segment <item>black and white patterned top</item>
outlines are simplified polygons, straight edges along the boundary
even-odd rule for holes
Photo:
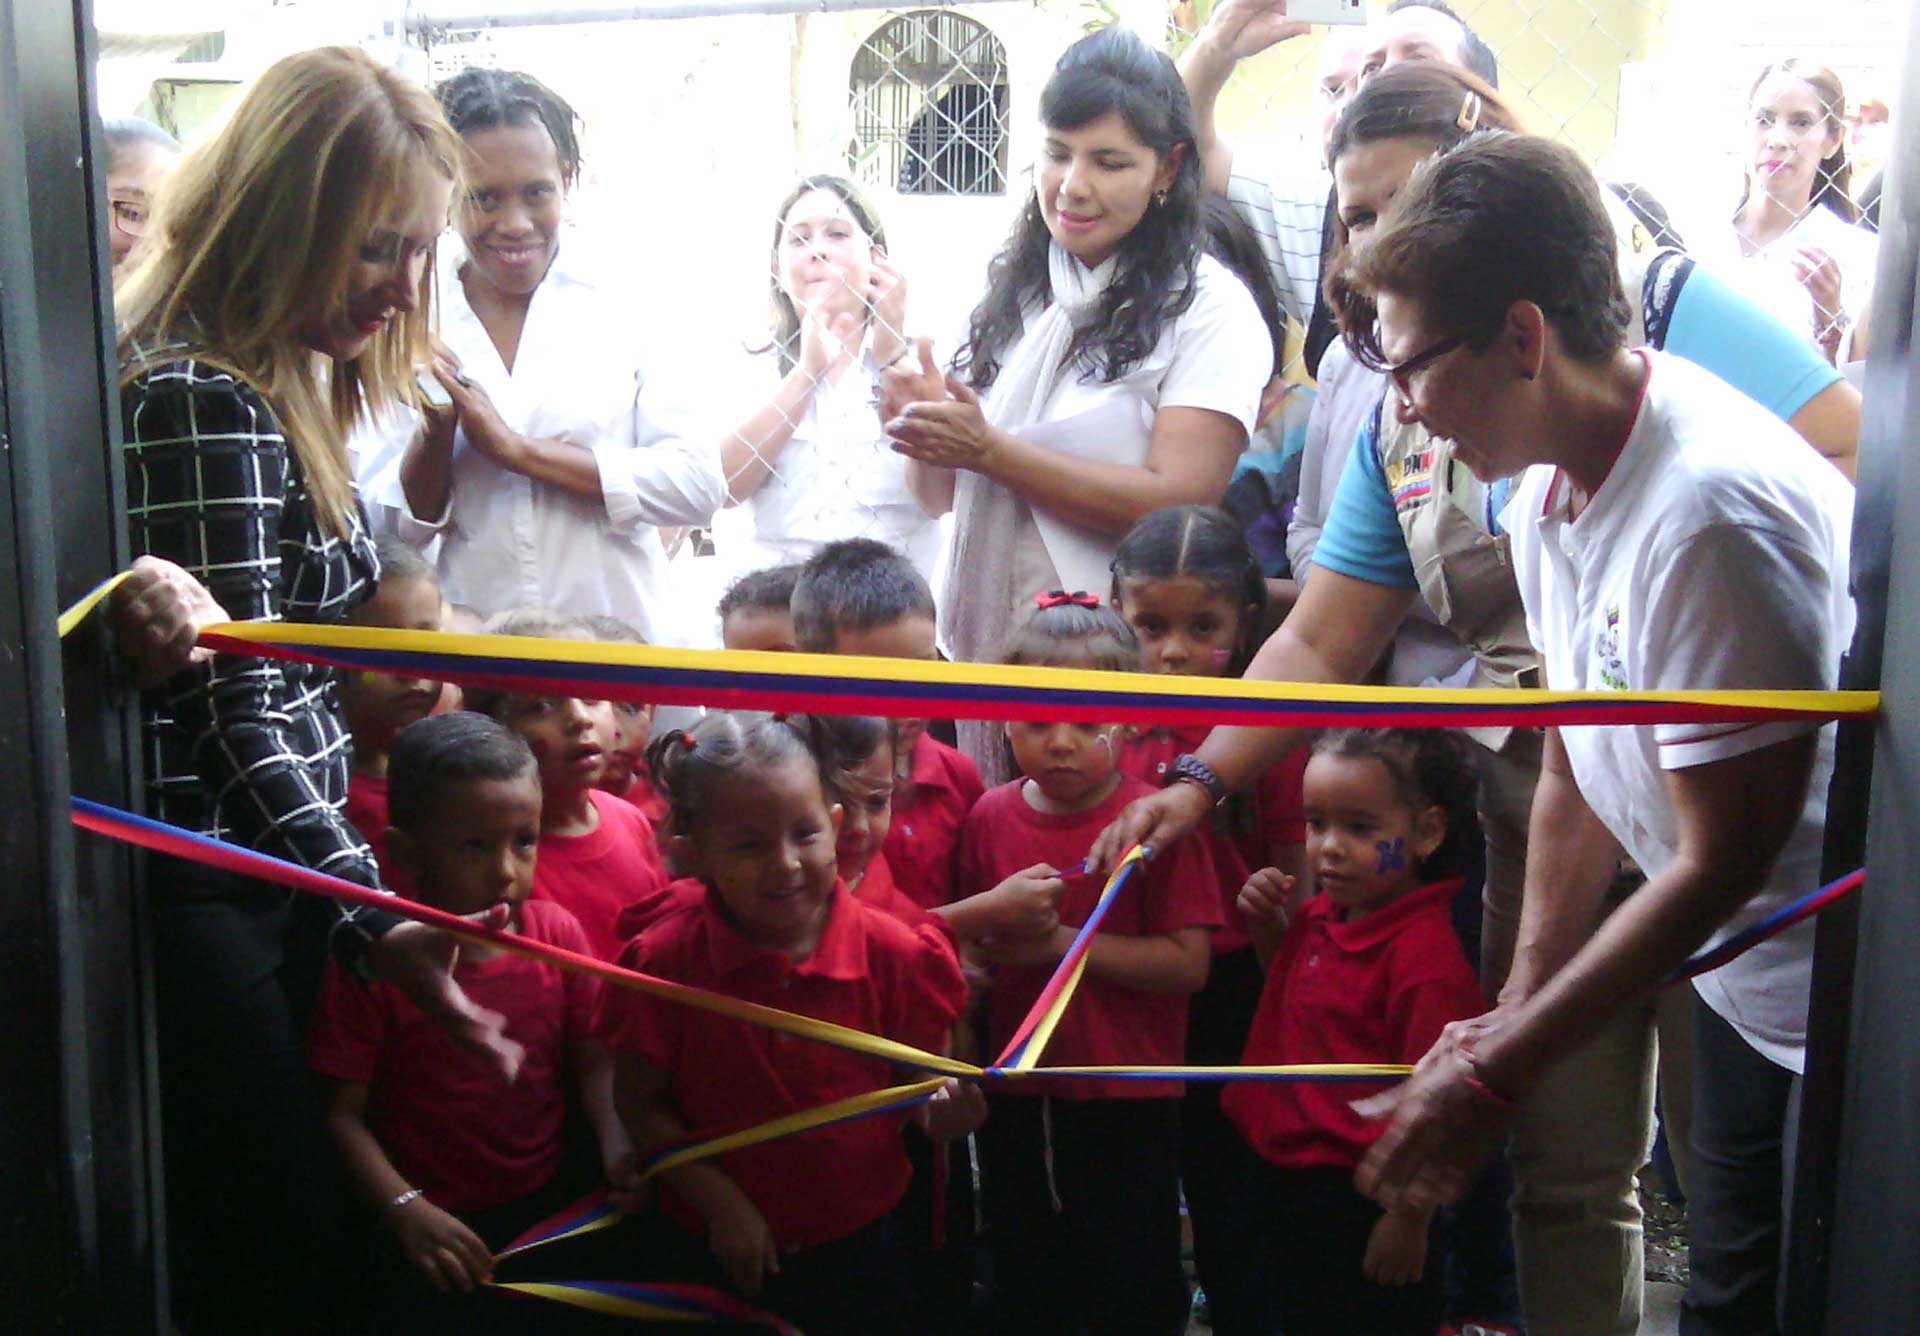
[[[380,568],[357,501],[346,540],[335,537],[318,522],[298,464],[276,418],[258,391],[228,372],[195,360],[183,348],[177,360],[143,359],[143,371],[123,387],[124,459],[133,552],[169,558],[202,581],[235,620],[337,621],[372,594]],[[372,887],[381,885],[375,860],[343,814],[350,754],[332,670],[312,665],[221,653],[144,695],[143,730],[150,812],[159,819]],[[341,906],[336,945],[350,952],[395,922],[388,916]]]

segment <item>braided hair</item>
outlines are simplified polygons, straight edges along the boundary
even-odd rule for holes
[[[531,75],[516,71],[470,67],[437,86],[435,92],[447,120],[463,139],[479,131],[505,127],[522,128],[538,125],[543,127],[554,145],[564,188],[571,189],[578,181],[583,161],[579,138],[581,119],[567,101]]]

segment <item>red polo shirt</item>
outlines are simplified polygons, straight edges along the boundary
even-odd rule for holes
[[[1129,802],[1152,791],[1145,783],[1125,775],[1113,795],[1093,810],[1072,814],[1041,813],[1022,797],[1023,779],[990,790],[970,812],[962,837],[960,889],[963,896],[988,891],[1012,874],[1040,862],[1065,870],[1083,859],[1093,840]],[[1189,997],[1145,992],[1107,983],[1086,972],[1041,1058],[1041,1065],[1178,1065],[1183,1062]],[[1133,875],[1103,920],[1100,932],[1131,936],[1160,935],[1191,927],[1218,928],[1222,917],[1211,857],[1204,841],[1186,839],[1165,850]],[[1006,1044],[1038,997],[1054,968],[1049,966],[996,966],[989,995],[989,1027],[996,1052]],[[1181,1093],[1181,1082],[1089,1079],[1049,1080],[1044,1088],[1016,1082],[1005,1086],[1009,1093],[1045,1094],[1074,1099],[1162,1097]],[[1058,908],[1062,923],[1084,925],[1105,884],[1104,876],[1070,875]]]
[[[1310,898],[1296,915],[1272,959],[1243,1060],[1248,1066],[1308,1063],[1414,1063],[1430,1049],[1447,1023],[1479,1015],[1485,1010],[1479,984],[1451,927],[1450,904],[1461,883],[1453,879],[1425,886],[1372,913],[1345,922],[1325,894]],[[1259,1155],[1282,1167],[1355,1167],[1384,1128],[1384,1123],[1360,1118],[1348,1104],[1375,1088],[1353,1083],[1238,1083],[1227,1085],[1221,1105]]]
[[[620,962],[636,970],[938,1051],[967,994],[953,950],[932,926],[912,928],[836,889],[827,921],[814,951],[799,963],[750,943],[733,928],[707,895],[673,910],[628,947]],[[903,1081],[890,1063],[618,988],[604,989],[598,1027],[611,1048],[636,1055],[667,1074],[676,1108],[698,1135],[734,1130]],[[761,1211],[782,1250],[813,1247],[848,1236],[896,1206],[911,1176],[900,1131],[905,1114],[850,1121],[729,1153],[709,1161],[728,1174]],[[689,1230],[704,1235],[704,1221],[667,1186],[661,1192],[664,1211]]]
[[[896,883],[885,852],[876,852],[871,858],[851,894],[862,903],[889,914],[910,926],[918,926],[923,923],[943,924],[944,920],[939,919],[902,892]]]
[[[675,909],[699,901],[707,893],[704,884],[696,878],[679,878],[653,889],[622,907],[615,921],[615,933],[624,947]]]
[[[366,984],[331,962],[322,982],[308,1037],[308,1065],[323,1076],[369,1086],[365,1122],[400,1174],[442,1209],[464,1213],[525,1198],[549,1182],[562,1159],[568,1042],[590,1036],[597,984],[592,977],[502,951],[488,960],[459,959],[453,976],[475,1003],[505,1016],[507,1035],[525,1045],[526,1057],[515,1081],[503,1081],[487,1061],[458,1046],[439,1024],[425,1018],[397,986],[379,981]],[[586,952],[585,937],[573,917],[555,905],[531,902],[521,907],[519,930],[524,937]]]
[[[951,903],[955,896],[955,878],[962,822],[985,790],[972,758],[925,734],[916,745],[906,781],[895,786],[892,823],[882,847],[900,889],[923,908],[932,909]]]
[[[1237,907],[1238,896],[1251,871],[1273,865],[1278,847],[1303,845],[1305,840],[1303,774],[1311,749],[1302,745],[1262,774],[1256,783],[1225,806],[1214,809],[1206,831],[1219,879],[1225,927],[1214,935],[1212,944],[1215,955],[1243,948],[1250,942],[1245,922]],[[1211,730],[1206,726],[1156,727],[1139,732],[1122,754],[1121,769],[1155,787],[1163,787],[1179,754],[1196,752]]]
[[[542,835],[539,840],[532,899],[556,902],[578,918],[594,954],[606,959],[615,959],[624,944],[616,924],[625,906],[658,894],[668,882],[649,821],[635,808],[614,796],[594,789],[589,796],[600,818],[596,829],[582,836]]]

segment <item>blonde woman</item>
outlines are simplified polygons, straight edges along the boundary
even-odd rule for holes
[[[124,452],[133,551],[176,564],[236,619],[336,620],[371,594],[379,571],[345,459],[343,437],[355,416],[411,398],[412,366],[427,359],[426,272],[453,190],[459,144],[428,94],[355,50],[334,47],[285,58],[248,90],[220,135],[182,161],[119,300]],[[196,1333],[325,1322],[329,1292],[347,1291],[325,1250],[336,1213],[330,1157],[301,1059],[301,1021],[329,944],[406,987],[424,1009],[510,1074],[514,1048],[447,976],[451,944],[438,933],[189,864],[160,859],[152,876],[172,1253],[181,1318]],[[149,810],[164,820],[376,888],[380,875],[364,842],[341,815],[347,772],[346,738],[326,669],[218,654],[166,676],[143,700]]]

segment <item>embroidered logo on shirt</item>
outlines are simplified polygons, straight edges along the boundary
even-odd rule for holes
[[[1431,480],[1434,451],[1430,446],[1418,454],[1405,458],[1386,461],[1384,472],[1396,509],[1424,500],[1431,493]]]
[[[1616,606],[1606,609],[1603,631],[1595,646],[1600,684],[1608,689],[1628,690],[1628,680],[1621,649],[1620,610]]]

